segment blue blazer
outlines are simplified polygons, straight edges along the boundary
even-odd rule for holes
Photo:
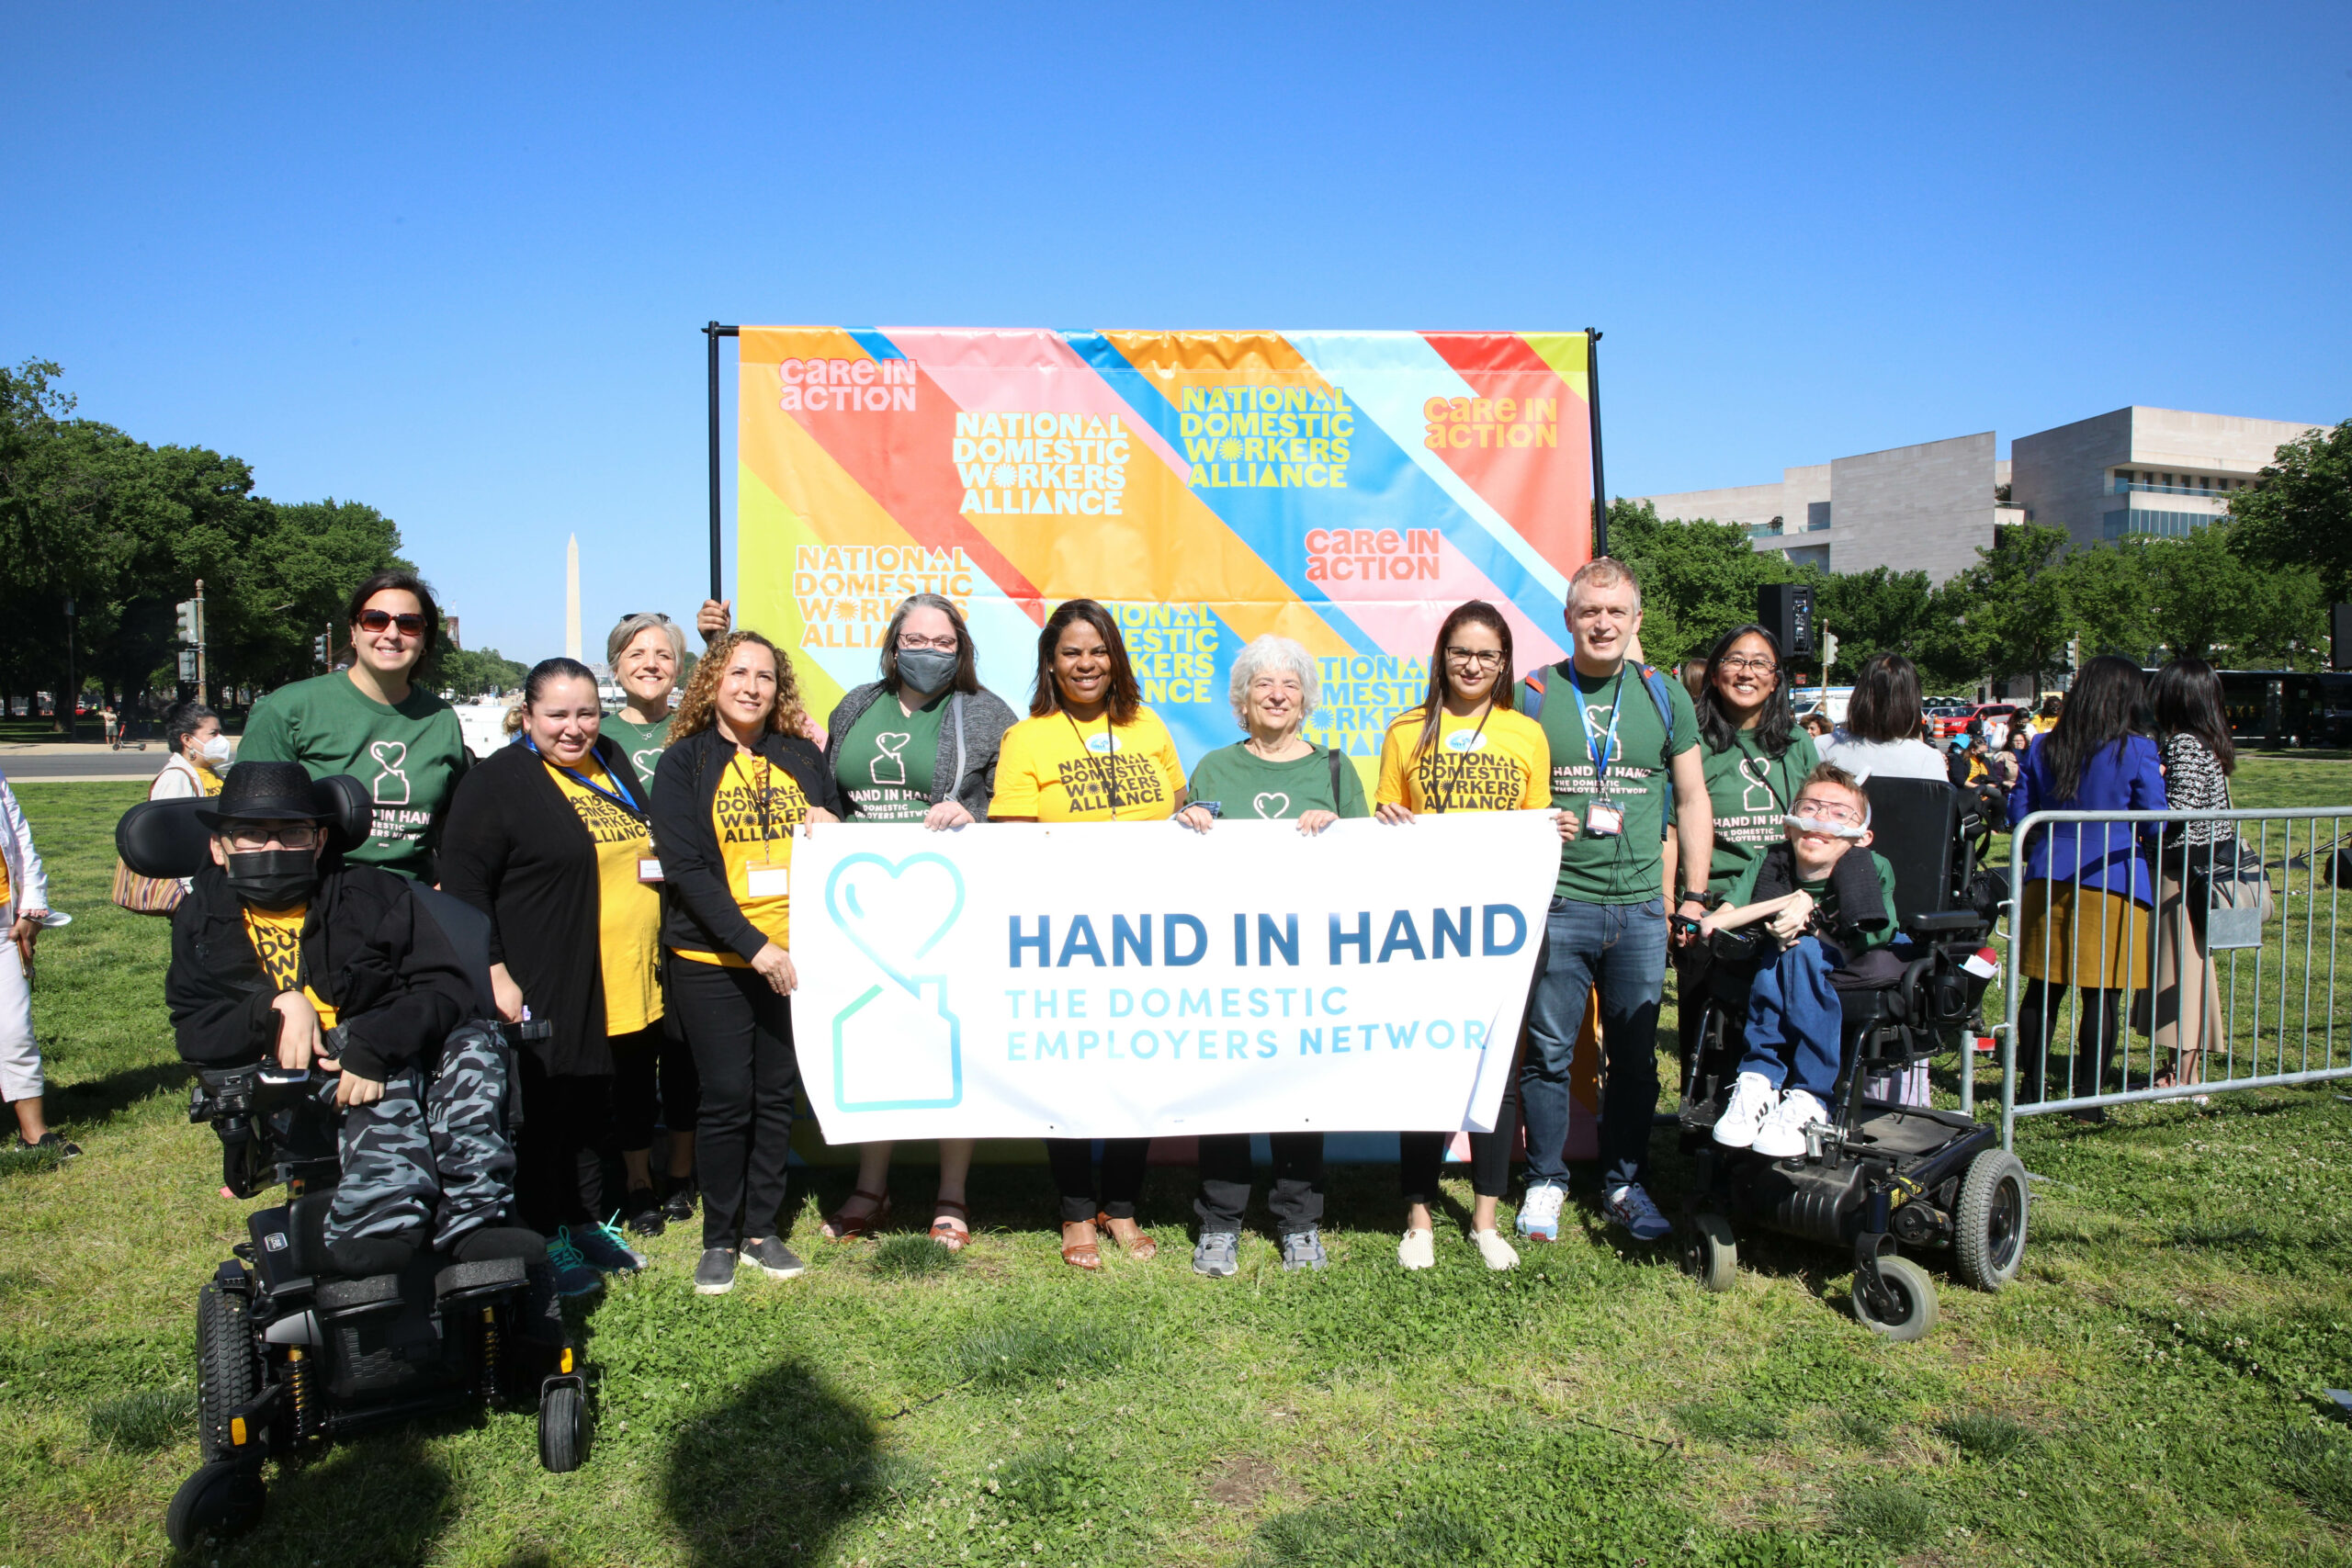
[[[2158,749],[2151,739],[2132,735],[2101,750],[2085,764],[2074,798],[2055,799],[2046,756],[2046,736],[2040,736],[2030,745],[2007,809],[2013,821],[2039,809],[2101,811],[2164,810],[2167,803]],[[2147,852],[2162,826],[2064,822],[2036,828],[2029,838],[2025,874],[2028,881],[2052,878],[2121,894],[2144,906],[2154,903]]]

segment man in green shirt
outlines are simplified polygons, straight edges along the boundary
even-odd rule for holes
[[[261,698],[251,713],[237,751],[238,761],[298,761],[316,779],[349,773],[368,789],[375,810],[370,836],[345,858],[431,882],[441,819],[469,760],[454,708],[411,680],[437,641],[439,615],[429,591],[413,574],[399,569],[378,572],[358,586],[350,604],[351,665],[348,670],[291,683]]]
[[[1699,756],[1697,717],[1684,685],[1628,657],[1642,620],[1639,582],[1626,565],[1604,556],[1581,568],[1570,584],[1566,615],[1574,654],[1526,682],[1521,705],[1543,725],[1551,750],[1553,801],[1563,840],[1558,878],[1549,917],[1547,958],[1531,1001],[1521,1100],[1528,1144],[1527,1189],[1518,1228],[1533,1238],[1556,1239],[1567,1174],[1564,1158],[1573,1053],[1590,995],[1600,995],[1605,1079],[1600,1135],[1605,1212],[1640,1240],[1657,1240],[1672,1228],[1647,1194],[1644,1180],[1658,1088],[1654,1039],[1668,946],[1662,886],[1668,799],[1672,794],[1679,874],[1685,888],[1703,891],[1709,883],[1713,825]],[[1692,897],[1681,908],[1694,917],[1704,909]]]

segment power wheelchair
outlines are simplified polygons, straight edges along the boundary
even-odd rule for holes
[[[340,1170],[333,1075],[285,1072],[268,1062],[197,1073],[188,1120],[209,1124],[221,1145],[223,1188],[241,1200],[283,1183],[288,1200],[248,1215],[248,1235],[197,1295],[198,1439],[204,1463],[175,1495],[165,1517],[167,1538],[184,1551],[204,1536],[228,1537],[254,1527],[266,1506],[265,1461],[299,1465],[343,1438],[427,1415],[488,1404],[537,1411],[539,1461],[548,1471],[570,1472],[583,1462],[594,1434],[584,1363],[549,1291],[533,1290],[518,1258],[465,1263],[422,1248],[400,1274],[341,1277],[327,1258],[322,1232]],[[133,872],[153,877],[190,875],[209,859],[208,830],[192,815],[199,800],[138,804],[117,824],[117,850]],[[422,886],[416,892],[473,975],[481,1019],[497,1019],[488,975],[489,921],[462,901]],[[329,848],[345,851],[368,838],[373,807],[358,781],[342,775],[323,781],[336,806]],[[532,1025],[501,1027],[509,1045]]]
[[[1862,1325],[1893,1340],[1917,1340],[1933,1328],[1938,1305],[1931,1278],[1896,1247],[1948,1249],[1962,1280],[1994,1292],[2016,1275],[2023,1258],[2030,1202],[2024,1167],[1999,1145],[1994,1130],[1955,1111],[1896,1105],[1867,1095],[1868,1078],[1921,1063],[1966,1024],[1982,1032],[1981,998],[1994,969],[1979,955],[2007,896],[2004,877],[1978,864],[1998,816],[1997,797],[1926,780],[1870,780],[1874,849],[1895,873],[1895,916],[1910,955],[1899,977],[1885,987],[1844,992],[1840,1075],[1827,1100],[1830,1122],[1807,1129],[1805,1153],[1779,1160],[1715,1144],[1712,1130],[1728,1100],[1744,1048],[1741,1029],[1761,938],[1749,931],[1715,934],[1702,998],[1702,1022],[1685,1049],[1678,1123],[1680,1146],[1694,1163],[1681,1230],[1682,1266],[1708,1291],[1729,1290],[1737,1266],[1735,1222],[1851,1250],[1856,1269],[1851,1307]]]

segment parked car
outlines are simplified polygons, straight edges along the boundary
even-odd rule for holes
[[[2005,702],[1962,705],[1956,713],[1936,713],[1929,716],[1937,725],[1938,739],[1945,739],[1964,733],[1970,723],[1982,720],[1988,745],[1996,750],[2006,744],[2009,729],[2021,712],[2019,705]]]

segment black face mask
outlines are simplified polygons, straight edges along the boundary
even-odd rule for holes
[[[317,883],[317,858],[312,850],[276,849],[227,854],[226,881],[240,900],[266,910],[285,909],[305,901]]]

